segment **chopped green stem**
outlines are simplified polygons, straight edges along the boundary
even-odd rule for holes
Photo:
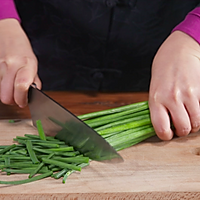
[[[69,169],[62,169],[62,170],[52,175],[53,178],[58,179],[61,177],[65,174],[66,174],[67,171],[69,171]]]
[[[55,152],[54,153],[55,155],[70,156],[75,156],[80,153],[78,151],[74,151],[72,152]],[[51,151],[48,149],[42,149],[35,147],[33,147],[33,151],[34,150],[38,152],[46,154],[50,154],[53,153],[53,151]]]
[[[13,148],[16,147],[16,144],[13,144],[5,148],[0,151],[0,155],[3,154],[4,154]]]
[[[11,145],[2,145],[1,144],[0,149],[3,149]]]
[[[9,119],[11,120],[8,120],[9,123],[15,123],[15,120]]]
[[[74,172],[76,171],[74,170],[68,170],[64,176],[62,182],[65,183],[67,178],[70,176],[68,175],[70,175]],[[82,163],[78,165],[78,166],[82,168],[87,166],[90,164],[88,163]]]
[[[66,183],[66,179],[73,173],[76,171],[73,170],[69,170],[71,171],[67,171],[64,176],[62,182],[65,183]]]
[[[65,152],[68,151],[66,152],[70,151],[74,151],[74,148],[71,146],[67,147],[59,148],[50,149],[48,150],[55,152]]]
[[[61,170],[63,169],[60,167],[55,167],[51,169],[51,171],[56,172],[60,171]]]
[[[5,165],[10,165],[10,158],[8,157],[3,158],[5,159]]]
[[[25,144],[26,146],[26,140],[22,139],[20,139],[14,138],[13,141],[15,141],[19,143],[20,144]]]
[[[28,140],[29,138],[28,137],[16,136],[16,139],[24,140]]]
[[[51,171],[47,172],[43,174],[30,178],[22,180],[14,181],[0,181],[0,184],[6,184],[15,185],[28,183],[42,179],[48,177],[50,177],[53,173],[54,172]]]
[[[25,136],[32,139],[36,139],[40,140],[40,136],[39,135],[25,134]],[[51,136],[46,136],[46,140],[49,141],[59,141],[59,140]]]
[[[27,153],[28,153],[26,149],[21,149],[13,151],[10,150],[9,154],[13,155],[17,155],[21,154],[22,155],[27,155]]]
[[[21,156],[12,155],[8,154],[10,155],[5,154],[7,155],[3,155],[2,158],[10,158],[12,160],[31,160],[31,158],[26,156],[20,155]]]
[[[66,158],[54,156],[53,159],[64,162],[71,163],[88,163],[89,161],[89,157],[82,157],[84,156],[80,157],[79,156],[75,157],[70,157]]]
[[[51,164],[58,166],[58,167],[72,169],[77,171],[81,171],[81,167],[71,164],[68,164],[57,160],[51,159],[42,158],[42,160],[44,163]]]
[[[65,142],[63,141],[47,141],[41,140],[33,139],[30,141],[34,144],[35,143],[39,143],[37,142],[41,143],[50,144],[54,144],[65,145]]]
[[[41,121],[42,120],[36,120],[36,124],[40,139],[46,141],[46,138],[43,128]]]
[[[40,163],[38,167],[30,173],[29,178],[33,177],[34,175],[38,173],[38,172],[44,165],[43,161],[42,163]],[[54,153],[50,154],[48,157],[47,155],[47,159],[49,159],[53,157]]]
[[[1,168],[9,168],[7,167],[11,168],[15,168],[19,169],[24,168],[29,168],[38,167],[38,164],[29,163],[25,162],[14,162],[16,163],[12,163],[9,165],[5,165]]]
[[[5,168],[7,169],[2,169],[2,172],[5,172],[13,174],[28,174],[33,173],[31,172],[35,169],[34,168],[26,169],[15,169]],[[47,169],[40,169],[37,173],[40,174],[42,174],[48,172],[50,171]]]
[[[32,142],[29,140],[27,140],[26,145],[28,152],[33,163],[35,164],[39,163],[39,161],[33,149]]]
[[[34,145],[42,146],[43,147],[54,148],[58,148],[59,146],[59,144],[47,143],[33,142]]]

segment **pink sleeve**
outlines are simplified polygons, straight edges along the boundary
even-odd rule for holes
[[[191,36],[192,37],[200,44],[200,7],[198,7],[196,8],[189,13],[188,14],[185,19],[172,30],[172,32],[178,30],[179,30]]]
[[[20,19],[15,6],[14,0],[0,0],[0,20],[3,19],[10,18],[14,18],[18,20],[19,22],[20,20]]]

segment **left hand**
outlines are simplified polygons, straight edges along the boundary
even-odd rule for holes
[[[154,59],[152,67],[152,75],[149,94],[149,105],[152,123],[158,137],[163,140],[170,140],[173,136],[174,132],[170,126],[170,119],[175,127],[175,134],[178,136],[183,136],[187,135],[191,132],[197,132],[200,128],[200,45],[190,36],[180,31],[175,31],[167,38],[158,51]]]

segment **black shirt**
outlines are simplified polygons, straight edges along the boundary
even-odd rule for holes
[[[182,21],[189,11],[193,9],[199,4],[200,0],[31,0],[27,1],[21,0],[16,0],[15,2],[22,21],[22,25],[30,40],[34,51],[39,61],[39,75],[43,83],[43,89],[48,90],[82,90],[105,91],[148,91],[150,81],[152,60],[159,47],[176,25]]]

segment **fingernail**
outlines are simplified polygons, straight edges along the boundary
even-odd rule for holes
[[[19,105],[20,108],[22,108],[26,107],[26,105]]]

